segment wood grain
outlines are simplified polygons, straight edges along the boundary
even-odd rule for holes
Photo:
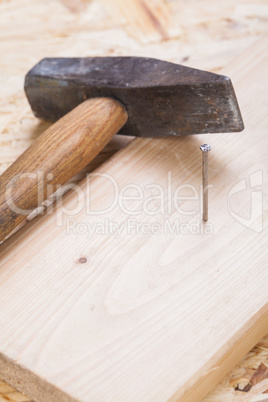
[[[4,173],[0,177],[0,241],[4,240],[31,212],[45,201],[58,189],[82,169],[98,154],[125,123],[127,119],[127,112],[119,102],[108,98],[96,98],[85,101],[59,120],[39,137]]]
[[[199,144],[208,141],[212,147],[210,162],[210,217],[213,230],[206,233],[148,234],[139,232],[117,236],[113,233],[101,233],[83,234],[72,230],[68,232],[69,218],[79,224],[97,224],[106,221],[123,225],[132,217],[142,224],[162,224],[168,219],[171,223],[178,219],[187,224],[198,223],[200,216],[197,199],[192,198],[182,201],[180,212],[173,206],[162,214],[150,214],[143,209],[135,216],[140,207],[139,200],[129,200],[123,205],[132,211],[128,216],[117,203],[110,211],[97,215],[87,213],[88,203],[75,214],[71,210],[77,203],[76,193],[68,194],[55,212],[31,222],[26,228],[1,246],[0,292],[1,296],[0,320],[3,326],[0,336],[1,375],[12,384],[16,383],[28,395],[40,401],[56,401],[54,391],[62,392],[62,401],[68,395],[71,400],[147,400],[161,401],[173,398],[183,400],[198,400],[267,332],[268,286],[266,245],[267,233],[261,230],[263,209],[258,209],[250,228],[238,218],[244,216],[250,206],[251,194],[242,192],[234,196],[228,209],[227,200],[233,188],[244,179],[261,191],[263,187],[256,179],[262,177],[264,186],[267,182],[266,134],[267,116],[267,96],[266,68],[268,61],[267,40],[263,40],[237,59],[233,65],[226,69],[233,79],[247,130],[241,134],[203,135],[199,137],[149,140],[137,138],[96,171],[98,175],[82,182],[79,188],[81,198],[90,189],[90,207],[93,211],[106,209],[113,201],[114,195],[110,185],[102,174],[114,178],[120,190],[130,185],[140,186],[151,202],[146,205],[154,210],[160,207],[152,187],[155,183],[164,189],[164,203],[168,207],[167,181],[170,173],[173,191],[186,184],[199,188],[201,159]],[[184,215],[182,211],[197,211],[192,215]],[[180,194],[190,197],[186,190]],[[24,381],[31,374],[31,381]]]
[[[128,0],[127,2],[123,0],[101,0],[116,24],[119,22],[124,25],[128,33],[136,39],[144,43],[156,42],[178,38],[181,34],[180,24],[176,21],[172,12],[171,4],[162,0]]]

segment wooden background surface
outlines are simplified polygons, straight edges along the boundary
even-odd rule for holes
[[[0,2],[0,48],[2,56],[0,63],[0,130],[1,134],[0,167],[2,172],[49,124],[37,121],[32,115],[22,90],[24,74],[42,57],[49,56],[139,55],[157,57],[199,68],[209,69],[216,72],[255,41],[267,31],[268,1],[201,1],[171,1],[150,0],[145,1],[129,0],[126,8],[126,2],[122,0],[80,1],[76,0],[52,1],[34,1],[12,0]],[[255,392],[258,396],[258,400],[265,400],[266,385],[262,380],[267,378],[268,338],[265,338],[205,400],[210,401],[253,400]],[[94,167],[110,156],[125,144],[128,140],[119,138],[113,140],[95,163]],[[0,381],[0,395],[8,395],[12,400],[28,400]],[[234,388],[244,389],[254,374],[253,387],[246,394]]]

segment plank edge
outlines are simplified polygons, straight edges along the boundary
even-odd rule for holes
[[[55,386],[36,375],[25,367],[22,366],[17,363],[1,353],[0,354],[0,379],[6,382],[24,394],[28,397],[36,401],[41,402],[47,402],[48,400],[51,402],[78,402],[78,400],[70,396]]]
[[[268,302],[243,326],[228,342],[223,353],[219,352],[218,356],[214,356],[200,371],[205,372],[195,383],[193,378],[185,384],[185,390],[180,389],[170,398],[168,402],[184,402],[201,401],[222,379],[266,334],[267,336],[268,326]],[[217,361],[212,363],[212,359]]]

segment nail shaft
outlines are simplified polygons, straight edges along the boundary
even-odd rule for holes
[[[202,152],[202,181],[203,201],[203,220],[205,223],[208,219],[208,152],[211,148],[208,144],[204,144],[200,146],[200,148]]]

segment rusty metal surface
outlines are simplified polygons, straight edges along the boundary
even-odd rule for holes
[[[35,116],[54,122],[87,98],[105,96],[112,97],[121,101],[127,109],[129,117],[128,121],[119,133],[130,135],[152,137],[206,133],[218,133],[238,131],[243,130],[243,122],[232,84],[228,77],[175,64],[155,59],[135,57],[98,57],[94,58],[46,58],[36,65],[27,75],[25,79],[25,91]]]

